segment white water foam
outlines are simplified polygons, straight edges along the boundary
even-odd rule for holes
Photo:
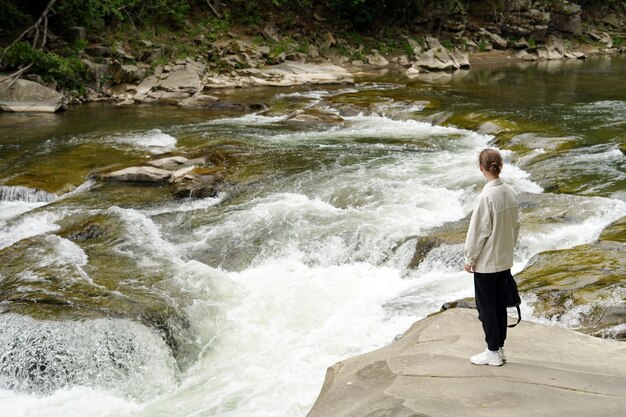
[[[154,129],[150,131],[126,136],[113,138],[112,140],[117,143],[129,145],[139,148],[146,149],[155,154],[171,151],[176,148],[177,140],[176,138],[168,134],[164,133],[159,129]]]

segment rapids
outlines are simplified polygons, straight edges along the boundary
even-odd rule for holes
[[[536,253],[593,242],[608,224],[626,215],[624,140],[626,136],[624,58],[600,59],[548,68],[535,64],[519,68],[477,69],[446,83],[384,79],[351,86],[253,90],[249,94],[269,104],[269,112],[245,115],[215,114],[152,106],[121,109],[96,105],[53,116],[0,115],[0,400],[3,416],[262,417],[305,416],[316,398],[328,366],[340,360],[385,345],[414,322],[439,309],[444,302],[473,295],[471,276],[462,271],[462,244],[448,244],[433,250],[417,269],[408,269],[417,237],[466,218],[484,181],[476,166],[477,153],[486,146],[499,146],[505,158],[504,180],[523,197],[521,242],[516,252],[514,272],[520,271]],[[100,183],[87,179],[91,171],[111,164],[134,165],[163,153],[194,153],[210,147],[223,149],[233,157],[227,177],[237,185],[210,199],[173,200],[167,188]],[[343,125],[319,128],[286,126],[283,121],[290,109],[314,106],[336,113],[345,102],[362,106],[362,113],[346,116]],[[507,126],[504,134],[479,132],[483,121],[494,121]],[[556,324],[576,326],[578,309]],[[524,316],[544,322],[525,302]]]

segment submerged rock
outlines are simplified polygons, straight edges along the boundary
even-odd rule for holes
[[[315,109],[299,109],[288,115],[284,122],[287,124],[301,126],[301,125],[314,126],[330,126],[341,125],[344,120],[342,117],[334,113],[324,111]]]
[[[131,167],[101,175],[101,178],[106,181],[132,182],[145,183],[162,183],[167,182],[172,172],[168,170],[147,166],[149,167]]]
[[[174,196],[178,198],[190,198],[188,197],[199,198],[216,197],[223,187],[224,181],[219,175],[201,175],[190,172],[181,172],[182,175],[174,177],[173,175],[173,182],[175,186]]]
[[[380,349],[337,363],[329,368],[321,392],[307,417],[420,416],[527,416],[530,397],[535,415],[549,415],[557,417],[584,417],[592,415],[617,415],[626,405],[623,387],[626,382],[626,351],[621,343],[604,341],[569,330],[526,322],[520,323],[509,335],[506,343],[508,362],[503,367],[477,366],[470,364],[469,357],[484,349],[483,332],[475,310],[451,309],[417,322],[398,340]]]
[[[52,89],[32,81],[18,79],[10,85],[11,81],[6,77],[0,77],[0,110],[10,112],[45,112],[52,113],[57,111],[63,109],[67,100],[62,94]]]

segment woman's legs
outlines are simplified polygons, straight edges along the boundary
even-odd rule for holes
[[[485,334],[485,340],[489,350],[495,351],[504,346],[504,342],[506,338],[507,319],[505,300],[505,277],[509,270],[496,273],[474,273],[474,278],[475,298],[480,320]]]

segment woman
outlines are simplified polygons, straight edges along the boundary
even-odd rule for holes
[[[493,149],[484,149],[479,155],[480,170],[487,181],[475,205],[467,234],[465,246],[465,262],[464,269],[469,273],[474,273],[475,298],[480,320],[485,334],[487,350],[470,358],[472,364],[499,366],[506,361],[503,348],[506,337],[507,325],[507,314],[505,302],[505,282],[513,263],[513,250],[518,238],[519,230],[518,205],[513,190],[499,178],[503,165],[502,158],[499,152]]]

